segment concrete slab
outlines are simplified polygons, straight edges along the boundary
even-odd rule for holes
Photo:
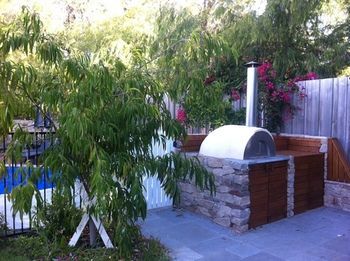
[[[170,251],[171,257],[175,260],[262,260],[305,260],[309,261],[318,260],[350,260],[350,213],[331,208],[322,207],[257,228],[241,235],[233,233],[230,229],[219,226],[205,217],[185,211],[180,211],[167,208],[149,211],[150,215],[144,222],[140,222],[142,231],[146,236],[158,238]]]

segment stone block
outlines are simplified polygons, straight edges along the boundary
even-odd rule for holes
[[[234,183],[236,184],[243,185],[248,184],[249,180],[248,175],[243,175],[237,176],[239,175],[234,175],[233,180]]]
[[[248,224],[239,226],[240,225],[236,225],[232,224],[232,228],[234,232],[235,230],[235,232],[240,234],[245,232],[248,231]]]
[[[216,217],[220,217],[218,218],[225,217],[229,217],[231,214],[231,208],[227,206],[223,205],[219,206],[218,205],[218,209],[216,213]]]
[[[236,205],[241,207],[241,208],[250,206],[250,197],[248,196],[239,197],[237,196],[233,196],[234,198],[234,202],[232,202]]]
[[[216,194],[215,198],[226,203],[235,203],[235,199],[234,198],[235,196],[228,193],[216,193]]]
[[[212,172],[216,178],[217,176],[220,177],[225,176],[226,174],[226,172],[221,168],[214,168],[212,171]]]
[[[320,153],[327,153],[328,151],[328,144],[326,143],[324,144],[322,144],[319,150]]]
[[[180,203],[182,207],[189,207],[193,205],[191,201],[181,200],[181,203]]]
[[[202,198],[203,199],[198,199],[198,202],[199,206],[205,207],[206,209],[210,209],[214,207],[215,203],[213,201]]]
[[[223,166],[223,164],[222,159],[214,158],[211,157],[207,159],[207,166],[211,168],[222,168]]]
[[[228,165],[224,165],[222,168],[225,173],[228,174],[234,174],[236,172],[232,167]]]
[[[215,196],[208,195],[204,195],[203,198],[207,200],[211,201],[215,203],[219,203],[220,201],[221,200],[216,197],[217,193],[218,194],[217,192]]]
[[[198,212],[206,216],[211,217],[213,216],[209,213],[209,212],[207,208],[199,206],[197,209],[198,209]]]
[[[234,175],[226,175],[228,176],[223,176],[222,179],[222,184],[230,187],[230,185],[231,187],[233,183],[234,185],[233,179]]]
[[[346,211],[350,211],[350,204],[342,204],[341,207],[342,210]]]
[[[242,174],[247,173],[249,169],[248,164],[244,162],[236,161],[233,160],[229,163],[230,165],[233,169],[238,170],[237,172],[242,172]]]
[[[346,204],[350,205],[350,198],[348,197],[342,197],[341,202],[343,203],[341,204]]]
[[[214,183],[216,187],[217,187],[223,184],[223,177],[221,176],[215,176],[215,180]]]
[[[237,226],[240,226],[248,224],[249,218],[250,217],[244,218],[232,217],[231,219],[231,223]]]
[[[231,187],[231,189],[230,194],[238,196],[246,196],[250,194],[249,190],[248,189],[248,184],[241,185],[233,183],[230,187]]]
[[[229,175],[234,173],[234,171],[231,167],[225,166],[221,167],[223,168],[216,168],[212,170],[212,173],[216,176],[222,176]]]
[[[216,187],[216,192],[223,193],[227,193],[231,191],[231,188],[227,186],[221,185],[220,185]]]
[[[231,215],[232,217],[241,218],[249,218],[250,214],[250,209],[248,208],[244,209],[231,209]]]
[[[206,164],[207,166],[207,158],[202,156],[199,156],[197,157],[201,165],[205,166]]]
[[[230,227],[231,223],[230,218],[228,217],[223,217],[221,218],[215,218],[213,221],[218,224],[226,227]]]
[[[179,185],[182,191],[192,194],[192,193],[197,192],[197,191],[196,187],[189,183],[179,183]]]

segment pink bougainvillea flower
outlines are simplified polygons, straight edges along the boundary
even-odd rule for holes
[[[182,124],[186,122],[187,118],[185,110],[183,108],[179,108],[177,112],[176,119],[176,120]]]
[[[272,89],[273,91],[275,87],[273,83],[268,81],[264,84],[266,84],[266,88],[271,91]]]
[[[267,63],[263,63],[262,65],[258,67],[258,73],[259,77],[264,77],[268,69],[268,67]]]
[[[318,79],[319,78],[317,74],[314,72],[310,72],[306,74],[305,77],[306,80],[311,80]]]
[[[276,78],[277,73],[276,72],[273,68],[270,72],[270,76],[273,78]]]
[[[231,97],[233,101],[236,101],[240,99],[240,95],[238,91],[234,89],[231,91]]]
[[[289,103],[291,101],[291,97],[288,92],[282,92],[281,95],[282,100],[286,103]]]

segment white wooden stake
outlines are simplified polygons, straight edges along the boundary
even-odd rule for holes
[[[69,242],[69,246],[74,247],[79,239],[84,229],[88,222],[89,222],[89,226],[95,226],[96,229],[100,236],[103,241],[106,248],[114,248],[114,247],[111,240],[106,231],[100,219],[97,217],[92,216],[86,213],[85,213],[82,218],[75,232]],[[93,205],[96,201],[95,197],[92,201],[83,200],[88,202],[84,205],[90,206]],[[83,186],[81,186],[81,192],[79,193],[82,193],[87,196],[87,194]],[[95,240],[92,241],[96,241],[96,233],[91,237],[95,239]],[[90,233],[92,232],[90,231],[95,229],[89,229]],[[90,244],[92,243],[90,240]]]
[[[107,233],[100,219],[89,215],[85,213],[82,218],[75,232],[69,242],[69,246],[74,247],[79,239],[85,227],[91,219],[95,226],[103,241],[106,248],[114,248],[110,238]]]

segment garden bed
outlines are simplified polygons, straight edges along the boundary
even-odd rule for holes
[[[72,248],[65,245],[67,244],[53,244],[48,242],[43,238],[39,236],[22,236],[1,240],[0,238],[0,252],[1,260],[13,261],[24,260],[102,260],[122,260],[118,252],[118,249],[92,248],[82,246],[78,248]],[[141,238],[134,245],[132,256],[129,260],[147,260],[151,261],[156,260],[170,260],[167,251],[157,240]]]

